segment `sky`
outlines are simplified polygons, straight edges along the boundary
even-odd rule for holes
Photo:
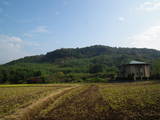
[[[61,48],[69,48],[84,47],[94,45],[103,45],[115,47],[128,47],[147,48],[151,48],[155,49],[160,50],[160,0],[0,0],[0,65],[16,59],[26,56],[45,54],[50,51]]]

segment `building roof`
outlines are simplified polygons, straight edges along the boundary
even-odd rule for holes
[[[147,63],[139,61],[137,61],[133,60],[128,63],[130,64],[147,64]]]
[[[122,66],[135,65],[151,65],[148,63],[139,61],[133,60],[129,62],[130,63],[120,65],[119,67]]]

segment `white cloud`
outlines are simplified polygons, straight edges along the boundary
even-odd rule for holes
[[[16,43],[22,43],[23,42],[21,38],[12,36],[13,37],[8,37],[9,40]]]
[[[48,26],[37,26],[37,27],[23,34],[24,37],[31,38],[37,35],[41,35],[43,33],[50,33],[47,27]]]
[[[32,32],[37,33],[48,33],[49,32],[46,26],[39,26],[32,31]]]
[[[151,1],[145,2],[140,5],[139,4],[138,10],[147,11],[147,12],[154,11],[159,11],[160,9],[160,1],[158,0],[155,0]]]
[[[138,34],[131,37],[129,37],[130,42],[132,47],[144,48],[148,48],[159,49],[160,51],[160,26],[153,26],[147,29],[147,30],[143,32]]]
[[[21,38],[13,36],[1,35],[0,36],[0,63],[5,63],[12,60],[28,55],[27,52],[26,53],[24,49],[25,43]]]
[[[120,17],[119,16],[118,21],[123,22],[125,21],[125,18],[124,17]]]

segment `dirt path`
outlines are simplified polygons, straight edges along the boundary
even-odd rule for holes
[[[36,117],[42,109],[44,109],[49,105],[59,98],[60,97],[64,95],[65,94],[66,94],[72,90],[78,88],[76,87],[69,87],[62,89],[58,91],[53,94],[53,93],[48,96],[45,96],[47,97],[41,99],[27,107],[23,109],[18,110],[15,114],[7,116],[3,119],[1,120],[30,120],[37,119]]]
[[[62,104],[58,106],[54,109],[49,112],[46,116],[46,117],[41,118],[38,120],[106,120],[107,114],[105,111],[107,111],[110,109],[105,107],[107,106],[102,97],[100,93],[99,94],[99,90],[98,86],[92,85],[85,90],[76,95],[75,95],[69,99],[66,99]]]

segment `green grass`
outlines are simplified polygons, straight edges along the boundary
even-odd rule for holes
[[[1,84],[0,87],[19,87],[32,86],[39,86],[43,84],[35,84],[37,85],[33,84]]]
[[[68,85],[71,86],[69,85],[74,85],[74,82],[73,84],[59,83],[55,83],[53,84],[0,84],[0,88],[3,87],[45,87],[59,85],[63,85],[61,86],[66,85],[64,86]]]

